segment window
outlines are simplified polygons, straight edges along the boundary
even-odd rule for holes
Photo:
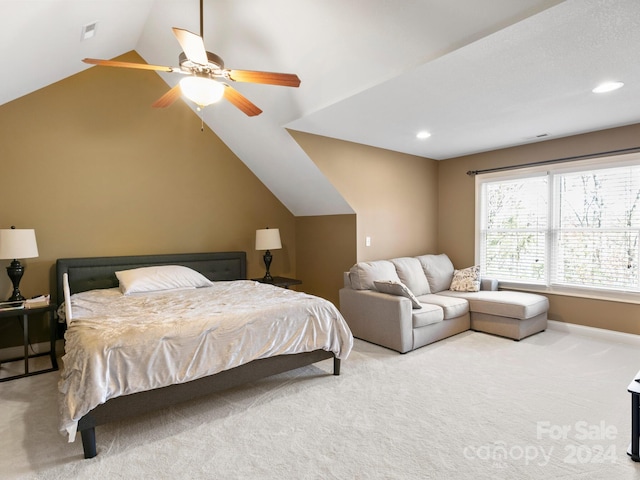
[[[551,290],[569,289],[628,292],[640,293],[640,268],[640,155],[626,155],[623,160],[601,159],[598,164],[593,161],[570,165],[556,165],[543,171],[532,169],[507,173],[477,176],[477,256],[484,276],[496,278],[503,283],[544,287]]]

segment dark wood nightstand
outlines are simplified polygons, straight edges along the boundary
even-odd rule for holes
[[[24,360],[24,373],[7,377],[0,378],[0,382],[58,370],[58,366],[56,358],[55,347],[57,326],[55,312],[58,307],[54,303],[47,306],[35,308],[25,308],[10,310],[0,310],[0,321],[5,321],[16,318],[21,319],[23,330],[24,356],[5,360],[1,363],[7,363],[20,360]],[[29,341],[28,332],[29,316],[38,314],[45,314],[48,316],[50,332],[50,351],[29,355]],[[29,372],[29,358],[39,357],[45,355],[49,355],[51,360],[51,368],[43,369]]]
[[[271,281],[264,280],[263,278],[256,278],[250,279],[257,282],[271,284],[280,287],[288,289],[290,286],[302,284],[301,280],[284,277],[275,276]]]

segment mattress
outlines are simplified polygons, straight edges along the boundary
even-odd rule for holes
[[[60,382],[60,431],[74,441],[78,420],[96,406],[115,397],[189,381],[220,372],[261,358],[305,352],[321,349],[332,352],[338,359],[347,359],[353,345],[353,337],[343,317],[332,303],[319,297],[252,281],[242,280],[215,283],[209,287],[130,295],[123,295],[118,288],[81,292],[70,297],[72,317],[65,334],[65,352]]]

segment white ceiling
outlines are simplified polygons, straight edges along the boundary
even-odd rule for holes
[[[351,208],[289,135],[288,128],[435,159],[442,159],[537,141],[545,133],[547,139],[640,122],[640,0],[298,0],[205,0],[204,36],[207,49],[221,56],[229,68],[297,73],[303,82],[299,89],[249,84],[233,85],[265,112],[250,119],[225,101],[203,110],[203,119],[295,215],[350,214]],[[112,58],[134,49],[149,63],[176,66],[180,48],[171,31],[173,25],[199,33],[199,0],[0,0],[0,53],[5,67],[0,71],[0,105],[90,67],[80,62],[83,57]],[[589,91],[603,80],[622,80],[627,85],[619,91],[597,96]],[[81,26],[98,21],[95,38],[80,42]],[[420,141],[414,137],[421,128],[431,131],[431,138]],[[161,74],[170,86],[176,85],[177,75]]]

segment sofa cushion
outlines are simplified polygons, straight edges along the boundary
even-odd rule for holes
[[[379,260],[368,262],[360,262],[351,267],[349,274],[352,289],[359,290],[376,290],[374,281],[393,280],[391,281],[400,282],[400,278],[398,277],[394,264],[387,260]]]
[[[431,293],[437,293],[444,290],[448,290],[451,284],[454,272],[454,268],[452,263],[446,254],[441,254],[437,255],[424,255],[417,257],[421,264],[428,280]]]
[[[523,292],[509,291],[486,291],[482,290],[478,292],[456,292],[450,291],[442,292],[438,295],[453,297],[468,300],[470,311],[480,313],[504,317],[509,317],[523,320],[528,319],[547,312],[549,307],[549,303],[547,297],[541,295]]]
[[[423,304],[422,309],[418,310],[414,310],[412,313],[412,320],[413,328],[417,328],[422,327],[440,322],[444,320],[444,312],[442,308],[436,305],[428,304]]]
[[[401,282],[397,282],[389,280],[381,281],[375,280],[374,284],[377,290],[380,292],[398,296],[402,296],[410,299],[412,303],[412,307],[415,309],[423,308],[421,304],[410,290]]]
[[[468,313],[469,311],[469,303],[463,298],[457,298],[450,296],[446,296],[438,294],[428,294],[417,297],[421,304],[430,304],[440,306],[443,310],[444,316],[444,320],[447,320],[459,317]]]
[[[451,282],[450,289],[452,291],[473,292],[476,292],[480,290],[480,285],[481,281],[480,276],[480,265],[476,265],[460,270],[454,270],[453,278]]]
[[[431,293],[427,278],[420,262],[417,258],[409,257],[404,257],[400,258],[396,258],[391,260],[402,283],[403,283],[417,296]]]

